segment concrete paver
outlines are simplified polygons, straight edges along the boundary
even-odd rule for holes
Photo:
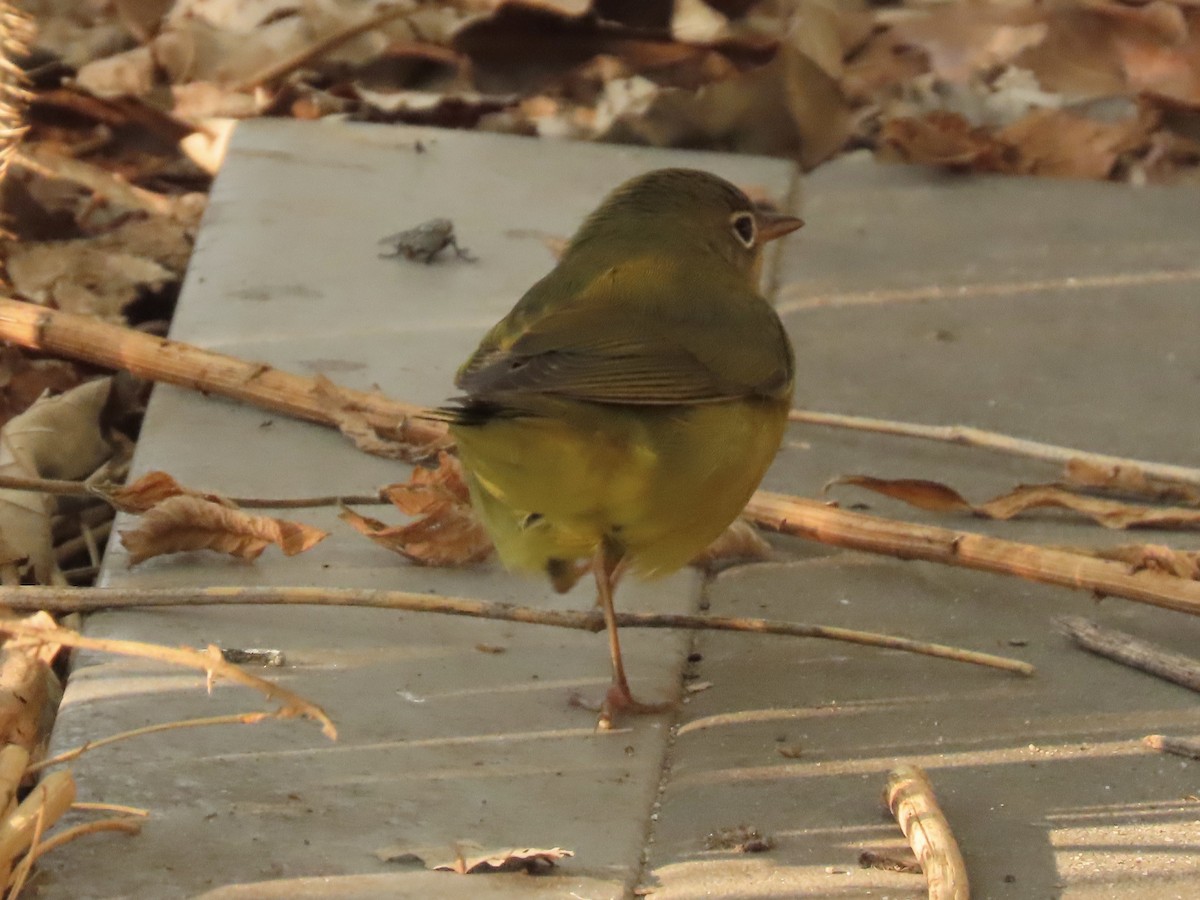
[[[903,841],[878,804],[885,771],[900,759],[925,764],[962,841],[978,898],[1192,897],[1200,891],[1195,764],[1143,750],[1144,733],[1200,731],[1191,694],[1072,649],[1049,629],[1052,615],[1082,612],[1190,652],[1195,624],[1178,615],[1007,579],[780,540],[782,561],[730,570],[705,585],[694,573],[621,589],[620,607],[756,615],[894,632],[1026,658],[1040,667],[1035,679],[845,645],[746,635],[625,634],[635,691],[651,696],[676,693],[684,676],[713,683],[668,716],[635,720],[626,734],[594,735],[592,715],[566,706],[568,691],[601,692],[608,678],[602,638],[524,626],[358,610],[204,609],[102,614],[88,620],[91,633],[175,643],[281,647],[289,657],[280,682],[327,706],[343,735],[331,745],[302,723],[168,733],[94,752],[76,765],[85,798],[145,805],[154,811],[143,835],[80,841],[46,858],[45,898],[173,897],[628,896],[638,880],[661,897],[921,897],[919,877],[857,868],[860,849],[895,849]],[[1195,345],[1194,197],[1186,192],[1008,179],[948,179],[850,156],[819,170],[804,185],[806,229],[784,245],[775,274],[780,308],[797,344],[801,405],[924,422],[963,422],[1102,451],[1187,463],[1196,459],[1186,402],[1200,380]],[[793,168],[776,160],[541,142],[475,134],[266,121],[242,125],[215,190],[172,332],[186,341],[424,403],[446,397],[455,364],[551,261],[535,232],[566,236],[606,190],[633,173],[662,165],[699,165],[782,198],[796,195]],[[363,490],[404,477],[403,467],[353,451],[337,434],[217,400],[159,387],[151,404],[134,470],[167,469],[186,483],[239,495],[289,496]],[[395,588],[582,609],[592,601],[586,585],[565,596],[492,567],[443,571],[412,567],[337,525],[334,510],[293,515],[334,531],[309,555],[245,565],[193,554],[126,569],[115,545],[105,565],[107,585],[306,584]],[[1051,466],[968,449],[824,429],[793,428],[766,486],[811,496],[837,472],[941,478],[977,497],[1056,474]],[[196,677],[139,663],[85,657],[71,678],[54,743],[60,747],[152,721],[253,708],[257,701],[227,687],[206,698]],[[460,879],[378,861],[376,848],[446,844],[464,839],[491,845],[564,846],[578,853],[552,875]],[[446,215],[480,263],[409,264],[377,258],[377,238]],[[1109,533],[1046,516],[1024,523],[959,524],[1051,543],[1117,543],[1163,535]],[[776,848],[763,855],[704,849],[708,833],[745,824],[773,835]],[[916,519],[923,515],[844,489],[841,498]]]
[[[1189,897],[1200,891],[1200,822],[1196,763],[1148,752],[1139,741],[1149,732],[1196,733],[1200,720],[1194,694],[1073,649],[1050,627],[1053,615],[1086,615],[1194,655],[1196,624],[1178,614],[993,576],[824,548],[807,548],[802,558],[729,571],[705,595],[716,615],[759,615],[911,635],[1027,659],[1040,669],[1033,679],[843,645],[713,633],[697,638],[694,677],[714,684],[686,705],[671,756],[649,867],[657,897],[923,897],[912,877],[856,867],[859,852],[895,848],[898,832],[880,813],[879,795],[888,769],[906,759],[925,765],[964,849],[976,898]],[[1094,450],[1195,464],[1194,430],[1178,406],[1200,381],[1193,308],[1196,275],[1160,282],[1159,272],[1188,272],[1197,238],[1190,192],[1134,191],[1110,185],[1001,179],[949,179],[852,157],[816,172],[806,185],[806,232],[784,250],[779,304],[797,347],[801,406],[936,424],[967,423]],[[1054,480],[1058,467],[955,446],[796,426],[766,480],[770,488],[814,496],[837,473],[942,479],[979,500],[1024,481]],[[996,524],[966,519],[950,525],[1052,544],[1189,543],[1182,535],[1108,532],[1050,515]],[[776,850],[757,858],[703,850],[708,832],[748,824],[776,837]],[[891,515],[946,524],[948,520],[843,487],[833,495]]]
[[[371,893],[359,876],[386,876],[382,896],[428,896],[430,881],[420,869],[379,861],[372,851],[397,846],[430,847],[467,839],[488,846],[565,847],[583,851],[571,866],[536,885],[554,896],[620,897],[637,876],[671,719],[666,715],[633,722],[627,734],[595,735],[595,714],[566,705],[571,691],[600,696],[608,683],[604,638],[553,629],[375,611],[299,608],[179,610],[101,614],[88,619],[89,633],[177,644],[280,647],[290,664],[272,677],[323,705],[340,726],[340,741],[331,745],[310,726],[290,723],[170,733],[96,752],[76,765],[86,797],[146,806],[155,812],[138,839],[80,842],[48,864],[46,897],[178,897],[215,889],[270,892],[258,882],[277,881],[331,898]],[[470,133],[378,127],[319,127],[267,120],[241,125],[217,183],[171,332],[180,339],[298,372],[323,372],[341,384],[432,404],[452,394],[452,373],[490,324],[554,263],[539,233],[566,236],[609,189],[640,171],[665,165],[699,165],[786,199],[796,177],[792,166],[776,160],[547,143]],[[336,433],[198,394],[160,387],[151,402],[134,466],[135,473],[164,468],[184,482],[239,496],[294,496],[362,491],[407,478],[406,466],[362,455]],[[285,513],[334,532],[312,552],[286,561],[270,551],[251,566],[199,553],[151,561],[129,572],[115,543],[106,560],[104,582],[108,587],[220,584],[295,584],[397,588],[547,606],[588,608],[595,594],[586,584],[559,598],[541,581],[507,576],[494,566],[443,571],[411,566],[338,524],[335,509]],[[199,679],[135,662],[86,658],[73,674],[54,740],[59,747],[150,722],[256,708],[257,700],[228,687],[206,698]],[[379,258],[378,239],[436,216],[447,216],[479,262],[424,265]],[[628,635],[625,654],[636,689],[650,697],[677,694],[687,639],[662,633]],[[621,603],[630,608],[689,611],[699,596],[700,577],[688,572],[652,585],[623,585]],[[441,876],[440,896],[479,896],[480,882]],[[525,897],[529,879],[503,877],[487,889]],[[502,654],[480,652],[479,644],[502,645]]]

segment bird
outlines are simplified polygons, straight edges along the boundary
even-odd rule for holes
[[[696,169],[666,168],[642,173],[614,189],[582,223],[550,273],[536,282],[488,333],[457,372],[454,384],[463,393],[440,408],[458,448],[473,504],[506,568],[544,573],[558,591],[566,591],[591,568],[608,636],[612,682],[599,708],[598,728],[611,728],[618,715],[661,712],[671,705],[635,700],[624,668],[614,606],[617,583],[626,572],[652,579],[680,569],[718,537],[739,515],[779,450],[796,382],[794,350],[779,316],[759,291],[764,245],[803,226],[800,218],[758,208],[742,190],[716,175]]]

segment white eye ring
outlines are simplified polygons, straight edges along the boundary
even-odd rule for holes
[[[748,249],[754,246],[757,236],[757,224],[754,215],[748,212],[733,213],[730,220],[732,231],[740,243]]]

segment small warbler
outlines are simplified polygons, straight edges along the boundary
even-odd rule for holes
[[[662,169],[634,178],[613,191],[582,224],[553,270],[535,284],[487,335],[458,372],[455,383],[465,394],[440,412],[449,420],[470,485],[472,501],[507,567],[545,572],[560,591],[569,588],[589,564],[593,570],[609,638],[613,682],[601,707],[600,727],[610,727],[617,712],[659,712],[665,705],[640,703],[631,694],[622,661],[612,599],[617,582],[626,569],[649,578],[682,568],[739,515],[779,448],[793,394],[795,356],[780,319],[758,290],[764,245],[802,226],[796,217],[762,211],[737,187],[703,170]]]

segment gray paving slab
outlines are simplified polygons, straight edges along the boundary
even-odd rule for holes
[[[1200,717],[1194,694],[1073,649],[1050,628],[1053,615],[1083,614],[1195,655],[1197,623],[1178,614],[941,566],[789,545],[787,561],[728,571],[705,594],[714,614],[770,616],[905,634],[1024,658],[1040,668],[1033,680],[845,645],[730,635],[699,636],[692,678],[713,684],[684,705],[671,752],[646,878],[658,897],[924,897],[914,877],[857,867],[860,851],[896,849],[897,831],[880,813],[879,793],[889,767],[904,760],[926,766],[964,848],[976,898],[1182,898],[1200,895],[1200,770],[1195,762],[1153,754],[1139,742],[1149,732],[1196,734]],[[1194,192],[1009,179],[950,179],[851,157],[819,170],[806,184],[808,229],[783,252],[779,300],[799,354],[799,403],[813,408],[937,424],[967,423],[1111,453],[1197,465],[1194,423],[1182,412],[1200,381],[1193,267],[1199,237]],[[794,427],[766,482],[771,488],[812,495],[838,473],[942,479],[979,500],[1021,481],[1052,480],[1056,467],[959,447],[827,429]],[[1028,522],[958,521],[957,526],[1056,544],[1121,543],[1140,540],[1195,546],[1187,535],[1106,532],[1049,514]],[[709,833],[741,825],[757,827],[777,841],[774,851],[755,856],[704,849]],[[903,517],[948,522],[843,488],[835,496]]]
[[[47,860],[42,896],[50,898],[309,896],[623,896],[637,878],[669,733],[670,716],[639,719],[624,734],[596,735],[593,714],[567,706],[571,691],[600,695],[607,683],[607,652],[602,637],[511,625],[367,611],[211,609],[100,614],[87,620],[89,633],[173,644],[280,647],[290,662],[275,678],[325,706],[340,726],[340,741],[330,745],[309,725],[289,723],[168,733],[91,753],[75,766],[84,798],[147,806],[154,812],[140,837],[79,841]],[[698,165],[786,199],[794,185],[794,168],[777,160],[543,142],[460,132],[263,121],[240,125],[213,194],[172,329],[174,337],[241,356],[422,402],[439,401],[451,392],[451,374],[482,334],[553,261],[537,234],[567,235],[607,190],[641,170],[669,165]],[[368,490],[407,477],[404,466],[365,456],[326,430],[174,388],[156,389],[135,458],[134,474],[163,468],[187,483],[237,495],[292,496]],[[490,566],[449,572],[413,567],[339,526],[331,509],[292,515],[334,532],[311,553],[286,561],[269,552],[251,566],[195,553],[127,568],[119,545],[111,547],[102,579],[108,587],[269,584],[387,587],[583,609],[594,601],[585,585],[560,598],[538,581],[511,577]],[[157,721],[257,708],[258,699],[224,686],[207,697],[198,678],[135,662],[82,657],[73,673],[54,739],[58,747]],[[461,839],[489,846],[567,847],[578,854],[548,878],[457,879],[380,861],[372,852],[383,847],[449,845]],[[420,265],[379,258],[377,239],[435,216],[449,216],[478,262]],[[688,641],[680,635],[629,634],[625,653],[636,689],[650,697],[677,694]],[[685,573],[649,586],[623,586],[622,606],[681,612],[695,608],[702,586],[696,574]],[[504,646],[502,654],[480,652],[479,644]]]
[[[1173,898],[1200,894],[1197,764],[1145,752],[1144,733],[1200,731],[1192,694],[1073,650],[1049,628],[1052,615],[1082,612],[1192,653],[1196,625],[1178,615],[991,576],[780,541],[781,561],[727,572],[706,585],[690,574],[624,592],[623,607],[760,615],[896,632],[1023,657],[1040,667],[1035,680],[865,648],[742,635],[628,635],[634,686],[653,696],[706,680],[673,717],[635,721],[627,734],[595,736],[590,715],[565,707],[567,692],[605,686],[605,650],[599,638],[500,624],[359,611],[183,610],[93,616],[93,633],[178,643],[281,646],[291,661],[280,680],[326,705],[343,731],[335,746],[297,723],[168,734],[99,751],[77,764],[87,798],[147,805],[156,812],[142,837],[81,841],[49,857],[44,897],[629,896],[635,880],[662,897],[922,897],[919,878],[856,867],[859,851],[901,846],[878,801],[885,771],[900,759],[926,765],[963,843],[978,898]],[[802,405],[932,423],[962,422],[1103,451],[1197,464],[1187,401],[1200,381],[1193,302],[1197,235],[1193,192],[1007,179],[949,179],[851,156],[819,170],[805,185],[807,229],[786,245],[777,270],[779,304],[798,348]],[[255,122],[241,128],[216,188],[174,328],[184,340],[428,403],[446,395],[452,369],[481,333],[550,262],[535,233],[566,234],[607,188],[645,167],[692,163],[788,196],[793,172],[780,162],[402,129]],[[351,451],[335,434],[221,401],[160,388],[148,416],[136,469],[166,468],[190,483],[238,494],[293,495],[363,490],[397,479],[398,466]],[[108,585],[313,584],[402,588],[579,608],[592,602],[586,587],[564,597],[490,567],[450,571],[413,568],[340,529],[329,512],[303,515],[335,535],[308,555],[249,566],[196,555],[125,570],[115,547],[105,573]],[[794,428],[766,484],[810,496],[837,472],[942,478],[976,497],[1055,474],[1054,467],[956,447],[813,428]],[[254,707],[256,701],[226,687],[207,698],[194,677],[141,664],[86,658],[71,680],[55,743],[62,746],[151,721]],[[460,841],[570,847],[579,854],[549,878],[455,879],[378,862],[373,849]],[[424,267],[376,259],[375,239],[433,216],[450,216],[480,263]],[[1125,542],[1131,538],[1047,516],[1023,523],[958,524],[1053,543]],[[771,852],[746,855],[704,848],[711,831],[752,825],[775,837]],[[844,489],[839,498],[914,518],[923,516]],[[506,646],[500,656],[478,652],[479,642]]]

